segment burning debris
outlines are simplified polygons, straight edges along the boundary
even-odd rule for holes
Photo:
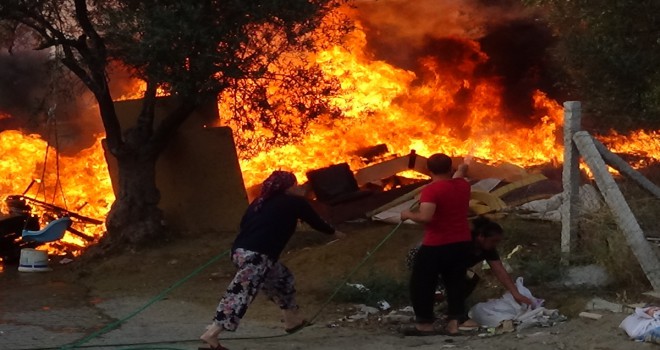
[[[417,200],[422,187],[429,182],[429,174],[426,168],[426,158],[413,151],[408,155],[377,162],[353,172],[346,163],[338,164],[308,172],[308,197],[315,199],[317,209],[334,222],[339,222],[367,217],[379,221],[398,223],[401,211],[410,208]],[[470,208],[473,215],[499,213],[512,210],[523,204],[537,200],[550,198],[562,192],[561,179],[550,179],[538,171],[530,174],[523,168],[505,162],[494,167],[472,158],[469,173],[472,189]],[[454,158],[455,165],[465,162],[464,158]]]
[[[504,181],[475,199],[473,208],[477,214],[516,206],[532,199],[546,198],[558,192],[556,177],[530,183],[504,194],[494,193],[524,178],[510,178],[538,166],[552,166],[563,161],[562,148],[558,140],[562,122],[562,107],[550,97],[543,79],[547,35],[524,19],[528,16],[516,9],[484,6],[459,6],[428,1],[412,3],[403,1],[372,2],[360,1],[358,8],[350,12],[355,25],[342,44],[335,46],[321,45],[323,49],[310,54],[319,66],[322,80],[335,80],[341,88],[331,100],[331,107],[340,111],[341,116],[320,113],[301,130],[291,130],[291,134],[301,134],[284,145],[260,144],[260,153],[241,156],[240,167],[249,198],[259,183],[274,169],[293,171],[301,180],[309,173],[310,191],[333,220],[340,221],[364,215],[424,185],[423,157],[438,152],[459,156],[472,155],[484,171],[496,169],[495,175],[485,172],[473,179],[497,178]],[[35,179],[40,179],[47,191],[25,195],[29,198],[70,210],[88,218],[104,220],[115,198],[101,142],[102,135],[96,135],[93,146],[60,157],[62,186],[67,204],[55,197],[54,172],[42,173],[45,167],[53,169],[55,156],[44,160],[47,141],[19,129],[25,126],[15,121],[23,114],[12,107],[0,110],[0,125],[6,126],[0,134],[0,169],[5,175],[0,181],[0,193],[4,196],[21,193]],[[600,138],[612,151],[636,155],[635,168],[660,160],[660,139],[655,131],[637,131],[628,136],[612,134]],[[104,234],[105,226],[85,223],[78,233],[66,234],[61,243],[77,252]],[[145,84],[116,78],[113,84],[124,98],[141,96]],[[505,46],[502,39],[515,32],[530,51],[521,56],[518,49]],[[272,129],[257,127],[242,138],[272,136]],[[280,90],[268,91],[276,96],[273,101],[282,101],[301,92]],[[223,113],[216,123],[239,130],[229,114]],[[217,109],[224,112],[232,110],[221,96]],[[429,4],[440,15],[427,18]],[[61,252],[61,247],[50,247],[51,254]],[[51,218],[41,219],[39,227],[44,227]],[[80,115],[96,113],[84,108]],[[331,187],[326,186],[325,176],[330,176]],[[540,39],[530,45],[530,37]],[[498,23],[491,23],[490,18],[498,18]],[[419,25],[408,26],[410,19]],[[267,118],[265,124],[278,122]],[[401,17],[401,10],[411,15]]]
[[[25,135],[16,130],[8,130],[0,133],[0,170],[7,175],[0,179],[0,193],[7,199],[0,204],[0,238],[2,242],[1,255],[7,258],[16,258],[20,247],[32,247],[40,245],[33,242],[27,243],[19,239],[23,229],[36,231],[44,227],[51,221],[64,217],[70,217],[75,221],[62,240],[47,245],[48,251],[53,254],[60,254],[68,252],[77,256],[83,248],[96,241],[105,231],[103,220],[114,198],[107,173],[107,168],[99,142],[93,147],[81,151],[75,156],[59,156],[59,173],[55,170],[58,166],[57,151],[51,150],[49,157],[45,157],[45,152],[48,147],[47,142],[35,135]]]
[[[19,256],[20,250],[24,248],[35,248],[48,243],[48,250],[63,253],[65,252],[76,255],[85,245],[74,244],[70,239],[64,241],[65,231],[87,245],[96,242],[95,237],[83,231],[90,226],[103,226],[103,221],[88,217],[53,204],[22,195],[11,195],[6,198],[5,203],[9,212],[0,219],[0,257],[4,261],[15,261]]]

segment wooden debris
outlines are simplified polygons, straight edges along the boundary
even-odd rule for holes
[[[403,203],[413,199],[421,192],[424,187],[423,186],[415,189],[387,203],[375,209],[370,211],[365,214],[366,217],[370,218],[377,214],[387,210]]]
[[[512,190],[500,197],[509,207],[516,207],[534,200],[547,199],[557,194],[562,193],[562,186],[561,182],[546,179]]]
[[[588,312],[582,312],[579,314],[579,318],[580,317],[593,320],[600,320],[603,316],[599,314]]]
[[[355,176],[358,186],[363,186],[368,183],[378,181],[390,177],[407,170],[413,170],[423,174],[428,174],[428,170],[426,168],[426,158],[420,156],[413,152],[411,154],[389,160],[360,169],[355,172]]]
[[[426,182],[422,182],[383,192],[376,192],[369,196],[361,198],[355,200],[334,205],[317,201],[313,201],[312,204],[324,218],[335,224],[341,223],[349,220],[365,218],[365,212],[372,212],[377,208],[415,190],[419,187],[423,186]]]
[[[493,211],[490,207],[484,204],[476,203],[472,203],[471,201],[470,206],[470,210],[476,215],[482,215],[490,213]]]
[[[505,195],[517,189],[528,186],[530,185],[548,179],[545,175],[539,173],[537,174],[532,174],[524,177],[520,180],[512,183],[510,183],[495,190],[490,193],[495,196],[502,198]]]
[[[67,231],[76,236],[88,242],[92,242],[94,241],[94,237],[91,236],[86,234],[81,231],[78,230],[71,227],[70,227],[66,229],[68,230]]]
[[[25,196],[16,196],[26,200],[31,203],[37,204],[38,205],[49,211],[62,214],[58,216],[68,216],[79,220],[86,223],[97,225],[103,224],[103,221],[85,216],[68,210],[62,207],[57,206],[52,204],[29,197]]]
[[[479,191],[472,191],[471,196],[470,207],[476,214],[481,215],[492,212],[500,211],[506,208],[508,206],[500,198],[490,193],[483,192]]]
[[[386,144],[380,144],[373,146],[359,149],[352,154],[359,156],[359,157],[364,159],[368,162],[370,162],[377,158],[387,154],[389,150]]]
[[[518,181],[527,175],[525,169],[512,164],[504,163],[497,166],[489,165],[480,162],[476,160],[472,160],[470,163],[467,174],[468,178],[475,180],[480,180],[490,178],[494,178],[504,180],[508,182],[513,182]],[[454,157],[452,160],[454,167],[464,163],[464,158],[460,157]]]

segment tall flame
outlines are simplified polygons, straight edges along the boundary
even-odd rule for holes
[[[35,179],[36,181],[26,196],[62,207],[85,216],[103,221],[114,200],[109,174],[100,142],[100,137],[91,148],[84,149],[74,156],[59,156],[60,168],[59,179],[63,193],[61,193],[57,185],[58,178],[56,162],[56,150],[51,148],[47,160],[46,155],[47,143],[37,135],[27,135],[17,130],[0,131],[0,170],[4,175],[0,180],[0,194],[4,196],[23,193]],[[71,234],[66,234],[61,242],[68,244],[69,251],[87,246],[90,242]],[[105,231],[104,225],[91,225],[77,228],[95,239],[99,238]],[[41,214],[45,211],[36,205],[32,205],[35,214]],[[54,253],[59,250],[53,246],[49,250]],[[43,217],[42,225],[47,223]]]
[[[343,45],[331,47],[313,54],[313,58],[326,76],[338,79],[341,87],[338,95],[333,98],[332,104],[341,110],[344,117],[339,119],[321,117],[310,124],[304,137],[297,142],[267,149],[253,157],[240,159],[246,187],[258,184],[272,171],[279,169],[292,171],[304,180],[306,171],[347,161],[354,170],[366,165],[363,159],[355,155],[358,149],[386,143],[391,155],[406,154],[413,149],[423,155],[439,152],[455,155],[470,155],[493,162],[509,162],[523,167],[562,161],[562,146],[558,139],[562,121],[562,107],[541,91],[533,93],[533,111],[531,115],[510,118],[502,98],[502,86],[496,79],[480,78],[475,73],[476,65],[489,59],[481,50],[477,42],[465,39],[458,39],[472,54],[456,64],[442,64],[429,57],[421,59],[422,70],[415,72],[396,67],[386,62],[373,59],[368,50],[366,36],[359,23]],[[36,179],[40,180],[46,191],[36,191],[36,185],[29,194],[89,217],[103,220],[108,213],[114,197],[99,135],[95,144],[73,156],[60,156],[60,178],[64,197],[56,191],[57,176],[54,165],[54,152],[44,164],[47,142],[38,137],[13,130],[0,132],[0,195],[20,194]],[[660,160],[660,139],[657,131],[639,131],[627,135],[610,134],[600,137],[613,151],[634,154],[640,157],[637,167]],[[145,84],[132,82],[129,90],[133,91],[119,99],[142,97]],[[89,243],[67,233],[63,241],[74,247],[84,247]],[[84,228],[85,232],[98,238],[106,229],[102,225]],[[526,117],[530,122],[519,124],[520,117]],[[229,110],[220,100],[219,110]],[[0,120],[11,117],[6,114],[0,114]]]
[[[468,61],[458,66],[440,66],[431,59],[422,61],[426,71],[425,77],[418,77],[415,73],[395,67],[383,61],[371,60],[366,50],[366,36],[358,26],[344,46],[336,46],[316,54],[316,61],[327,75],[337,78],[341,84],[341,93],[332,101],[347,117],[339,120],[320,119],[310,126],[307,135],[300,142],[265,151],[252,158],[242,159],[241,163],[247,187],[257,184],[275,169],[290,170],[303,179],[306,171],[335,163],[348,161],[354,170],[366,165],[354,154],[357,149],[385,143],[393,154],[406,154],[413,149],[424,155],[440,152],[456,155],[471,155],[495,162],[504,161],[526,166],[561,161],[561,148],[557,146],[557,130],[561,126],[562,108],[556,103],[539,90],[534,95],[535,114],[529,118],[538,122],[532,126],[515,125],[503,112],[500,87],[497,82],[474,78],[474,64]],[[473,92],[468,106],[456,98],[465,88]],[[477,42],[465,41],[479,55],[477,60],[488,60],[487,56],[480,51]],[[459,123],[452,119],[452,112],[461,108],[466,114]]]

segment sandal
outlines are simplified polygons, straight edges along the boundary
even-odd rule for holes
[[[221,346],[223,345],[219,345],[216,347],[198,347],[198,350],[229,350],[228,348]]]
[[[479,330],[481,328],[479,324],[475,321],[471,319],[467,319],[458,326],[458,330],[462,332],[471,332]]]
[[[294,327],[289,328],[285,329],[285,332],[289,334],[295,333],[299,331],[304,328],[312,325],[313,324],[306,320],[303,320],[300,324]]]

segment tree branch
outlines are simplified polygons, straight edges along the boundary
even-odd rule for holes
[[[192,113],[200,104],[200,99],[192,97],[184,97],[177,108],[173,111],[160,123],[153,136],[147,148],[147,154],[152,155],[158,155],[166,148],[169,142],[176,133],[178,129],[188,118]]]
[[[143,100],[143,107],[137,121],[137,127],[141,135],[143,135],[146,139],[150,138],[153,134],[155,114],[155,109],[157,90],[157,85],[152,81],[148,81],[146,89]]]
[[[86,36],[91,40],[93,48],[95,49],[98,55],[97,59],[105,61],[105,57],[107,56],[106,51],[105,43],[96,30],[90,20],[89,16],[89,12],[87,7],[86,0],[75,0],[75,10],[76,18]]]

